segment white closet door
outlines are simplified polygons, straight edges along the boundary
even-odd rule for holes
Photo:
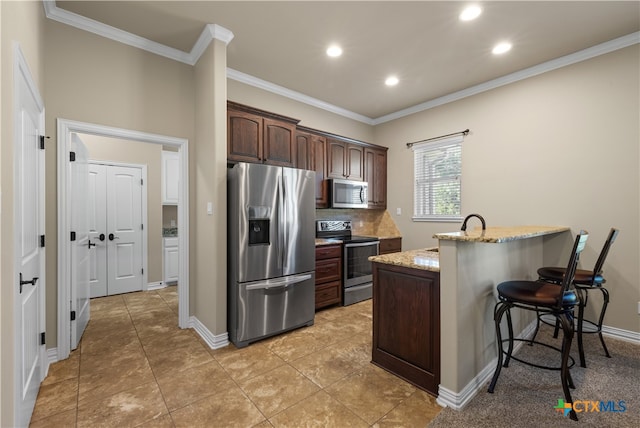
[[[106,172],[107,166],[96,164],[90,164],[88,185],[89,189],[88,195],[89,207],[89,233],[91,242],[96,245],[90,252],[90,289],[92,298],[106,296],[108,292],[107,289],[107,247],[108,243],[107,236],[106,207],[107,203],[106,198]]]
[[[142,263],[142,194],[141,171],[139,168],[112,166],[107,169],[107,223],[108,295],[142,290],[143,286]]]

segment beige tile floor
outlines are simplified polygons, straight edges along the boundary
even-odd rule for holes
[[[91,300],[91,319],[80,345],[67,360],[53,364],[41,387],[31,422],[31,427],[117,427],[130,426],[159,427],[368,427],[425,427],[441,410],[433,397],[370,363],[371,347],[371,300],[347,307],[335,307],[316,313],[315,324],[238,349],[232,345],[213,351],[190,329],[182,330],[177,327],[178,298],[175,286],[156,291],[134,293]]]

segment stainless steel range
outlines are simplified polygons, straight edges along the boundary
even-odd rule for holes
[[[342,277],[343,289],[343,305],[346,306],[372,298],[372,264],[368,258],[379,253],[379,239],[376,237],[352,235],[352,222],[348,220],[317,220],[316,225],[316,238],[322,238],[339,240],[343,242],[343,273]]]

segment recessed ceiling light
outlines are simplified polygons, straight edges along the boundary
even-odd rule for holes
[[[511,49],[512,45],[510,43],[506,42],[501,42],[494,47],[492,51],[493,54],[502,54],[507,52]]]
[[[469,6],[462,11],[459,16],[459,19],[463,21],[470,21],[477,18],[482,12],[482,10],[479,6],[475,5],[471,5],[473,6]]]
[[[385,80],[385,84],[388,86],[394,86],[398,84],[399,83],[399,79],[395,76],[390,76]]]
[[[336,45],[331,45],[326,51],[327,55],[331,57],[338,57],[343,53],[342,48]]]

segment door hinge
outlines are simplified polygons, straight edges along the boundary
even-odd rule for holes
[[[144,274],[144,270],[142,267],[141,272],[141,274]]]
[[[141,179],[141,185],[145,184],[143,183],[143,179]]]
[[[76,319],[76,311],[71,311],[70,317],[71,321],[75,321]]]
[[[141,224],[141,230],[144,230],[144,224]]]
[[[45,235],[40,235],[40,247],[45,247]]]
[[[74,231],[73,230],[70,234],[70,239],[71,241],[75,241],[76,239],[76,232]]]
[[[76,158],[76,153],[72,151],[70,153],[70,162],[75,162]]]
[[[40,136],[39,137],[39,148],[42,150],[46,149],[45,148],[45,138],[49,138],[51,137],[46,137],[42,135]]]
[[[46,337],[45,332],[41,332],[40,335],[40,345],[45,345],[46,343]]]

